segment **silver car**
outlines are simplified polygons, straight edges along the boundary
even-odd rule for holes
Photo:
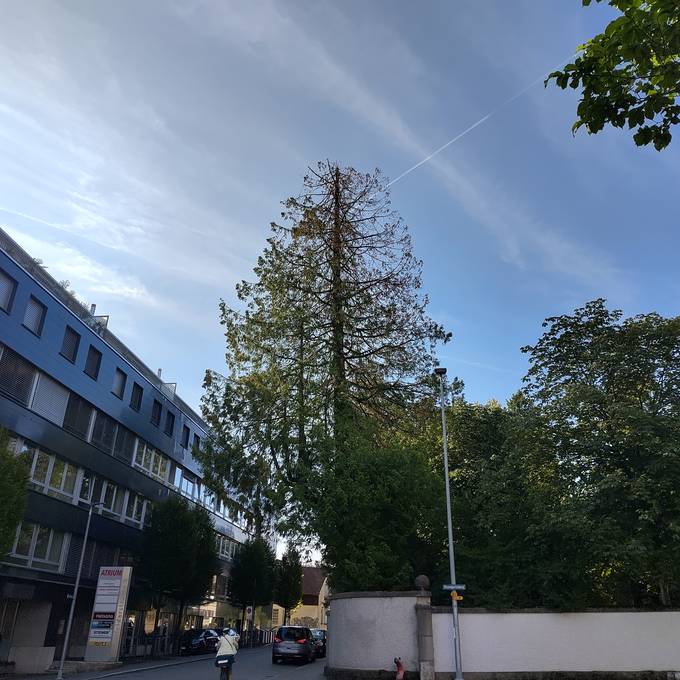
[[[282,626],[277,629],[274,638],[272,652],[272,663],[276,663],[288,659],[295,659],[310,662],[315,660],[315,645],[310,628],[298,626]]]

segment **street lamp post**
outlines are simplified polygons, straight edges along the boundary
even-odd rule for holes
[[[63,680],[63,668],[70,641],[70,637],[73,620],[83,564],[93,509],[104,504],[101,502],[97,502],[89,505],[87,520],[77,572],[67,624],[63,646],[59,668],[56,680]]]
[[[453,653],[455,665],[455,674],[456,680],[463,680],[458,612],[458,604],[456,586],[456,575],[452,520],[448,452],[448,444],[445,411],[445,385],[446,367],[437,367],[434,373],[440,377],[440,400],[442,424],[445,485],[447,517],[448,543],[450,575],[452,590],[453,634]]]

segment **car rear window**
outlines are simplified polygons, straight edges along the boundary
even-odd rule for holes
[[[295,641],[299,639],[306,638],[306,633],[304,628],[290,627],[284,628],[279,628],[277,635],[281,640],[286,641]]]

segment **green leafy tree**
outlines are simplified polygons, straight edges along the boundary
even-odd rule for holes
[[[680,317],[664,318],[654,312],[625,319],[619,310],[609,311],[600,298],[569,314],[545,320],[546,331],[535,345],[523,348],[530,360],[525,392],[543,413],[549,426],[548,437],[562,472],[573,480],[572,493],[578,495],[599,541],[600,577],[604,594],[617,604],[661,603],[666,606],[678,601],[680,590],[680,456]]]
[[[657,150],[663,150],[672,140],[671,128],[680,121],[680,4],[675,0],[608,0],[608,4],[621,13],[600,33],[581,46],[577,58],[562,69],[550,74],[546,82],[553,80],[559,88],[582,88],[573,130],[583,127],[590,133],[597,133],[607,125],[635,129],[634,140],[640,146],[652,143]],[[591,5],[591,0],[582,0],[585,6]]]
[[[294,609],[301,603],[303,594],[303,571],[299,552],[293,547],[289,545],[286,551],[276,566],[275,602],[284,609],[284,624],[289,623],[290,617],[290,612]]]
[[[545,607],[570,608],[596,604],[590,570],[593,558],[593,546],[589,531],[590,523],[578,499],[571,493],[569,476],[563,475],[547,433],[548,424],[538,409],[522,395],[518,393],[505,409],[497,403],[471,404],[458,398],[447,412],[450,436],[451,478],[459,575],[468,586],[465,605],[497,607]]]
[[[276,559],[273,551],[266,541],[260,538],[255,538],[245,543],[236,554],[230,573],[231,586],[230,588],[232,605],[242,609],[242,627],[245,616],[245,610],[247,606],[256,606],[271,604],[274,598],[275,574],[275,567]]]
[[[27,462],[23,457],[14,455],[10,450],[10,443],[9,436],[6,430],[0,428],[0,498],[3,502],[0,502],[0,555],[4,555],[10,550],[15,537],[16,528],[23,518],[26,502],[26,492],[28,480],[28,467]]]
[[[369,590],[412,590],[414,576],[424,572],[432,577],[445,546],[443,540],[446,531],[444,503],[443,478],[432,470],[426,457],[417,449],[402,442],[392,441],[370,422],[359,421],[362,430],[355,429],[348,437],[348,449],[331,469],[324,470],[319,481],[323,492],[315,513],[315,526],[323,551],[323,560],[331,586],[336,591]]]
[[[216,434],[216,446],[199,453],[199,459],[216,492],[225,486],[240,490],[254,517],[265,508],[283,510],[281,530],[315,532],[308,519],[321,498],[314,477],[347,451],[346,442],[357,417],[369,417],[388,421],[401,406],[426,390],[433,361],[433,344],[448,337],[426,314],[427,298],[421,294],[421,263],[414,257],[407,229],[391,207],[384,180],[378,172],[366,174],[326,161],[308,172],[301,195],[285,201],[282,224],[273,224],[271,237],[254,270],[255,280],[237,285],[240,309],[231,309],[223,301],[219,312],[225,329],[228,376],[207,372],[202,411]]]
[[[179,630],[186,606],[204,601],[212,583],[213,578],[219,571],[214,528],[208,512],[202,507],[190,504],[184,498],[173,497],[154,506],[151,522],[144,530],[144,545],[138,569],[141,580],[145,583],[156,612],[155,627],[157,629],[160,611],[170,598],[179,602],[180,608],[177,624]]]

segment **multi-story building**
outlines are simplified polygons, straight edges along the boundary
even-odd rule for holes
[[[248,533],[241,517],[216,500],[202,484],[201,471],[192,456],[193,447],[201,447],[209,432],[201,417],[176,394],[174,385],[165,383],[107,329],[107,318],[95,316],[95,308],[86,309],[37,262],[0,229],[0,426],[9,432],[14,450],[27,453],[31,461],[27,508],[9,554],[0,556],[0,661],[15,660],[19,671],[25,658],[46,665],[61,654],[70,595],[82,547],[88,505],[97,502],[85,551],[83,574],[68,657],[83,657],[98,568],[103,565],[129,565],[139,550],[151,506],[177,493],[205,506],[212,513],[223,570],[203,605],[188,610],[184,626],[196,627],[225,624],[240,615],[227,604],[229,563]],[[151,632],[155,616],[135,594],[133,573],[133,590],[129,601],[128,628],[130,635]],[[165,629],[173,630],[177,610],[169,605],[160,618]]]

